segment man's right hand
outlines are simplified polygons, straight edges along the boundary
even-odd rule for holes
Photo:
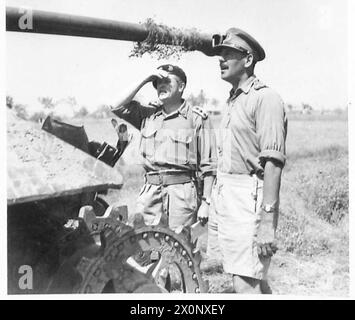
[[[156,69],[148,75],[147,76],[144,80],[139,80],[139,82],[134,84],[135,85],[131,87],[126,90],[122,91],[120,97],[118,98],[116,103],[110,108],[113,110],[117,110],[124,106],[128,105],[133,99],[140,89],[147,83],[159,79],[167,78],[169,74],[165,71]]]
[[[157,69],[147,77],[145,81],[146,83],[155,81],[156,80],[166,78],[168,77],[169,73],[164,70],[159,70]]]

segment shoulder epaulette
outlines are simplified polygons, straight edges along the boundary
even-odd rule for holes
[[[192,109],[192,111],[196,113],[202,117],[204,121],[205,120],[208,118],[208,114],[205,110],[198,106],[194,106]]]
[[[256,79],[254,83],[254,85],[253,85],[255,90],[259,90],[259,89],[267,87],[265,84],[258,79]]]

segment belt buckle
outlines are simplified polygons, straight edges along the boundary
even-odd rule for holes
[[[162,185],[163,185],[163,175],[159,174],[158,173],[159,180],[159,184]]]

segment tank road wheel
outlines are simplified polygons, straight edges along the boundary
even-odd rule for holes
[[[176,233],[163,224],[155,226],[146,226],[141,215],[136,215],[132,227],[123,222],[118,209],[109,208],[104,217],[96,217],[91,207],[83,207],[80,214],[90,230],[96,230],[96,243],[77,252],[60,267],[57,274],[52,280],[48,292],[57,293],[136,293],[159,292],[179,292],[194,293],[207,292],[207,287],[202,279],[199,268],[200,260],[199,252],[195,252],[184,232]]]

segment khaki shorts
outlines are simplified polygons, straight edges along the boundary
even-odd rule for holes
[[[169,226],[172,230],[176,230],[180,226],[190,226],[196,222],[198,205],[197,189],[193,181],[191,182],[166,186],[154,185],[147,183],[142,187],[138,197],[136,211],[142,214],[147,225],[156,225],[160,222],[161,216],[165,213],[168,217]]]
[[[260,207],[262,200],[262,191],[263,181],[253,176],[245,175],[227,174],[218,172],[217,176],[217,180],[213,187],[212,194],[212,201],[209,222],[207,255],[211,257],[221,254],[225,272],[236,275],[249,277],[257,279],[266,279],[266,275],[270,262],[270,258],[264,259],[260,259],[257,253],[256,242],[256,236],[258,227],[260,223]]]

